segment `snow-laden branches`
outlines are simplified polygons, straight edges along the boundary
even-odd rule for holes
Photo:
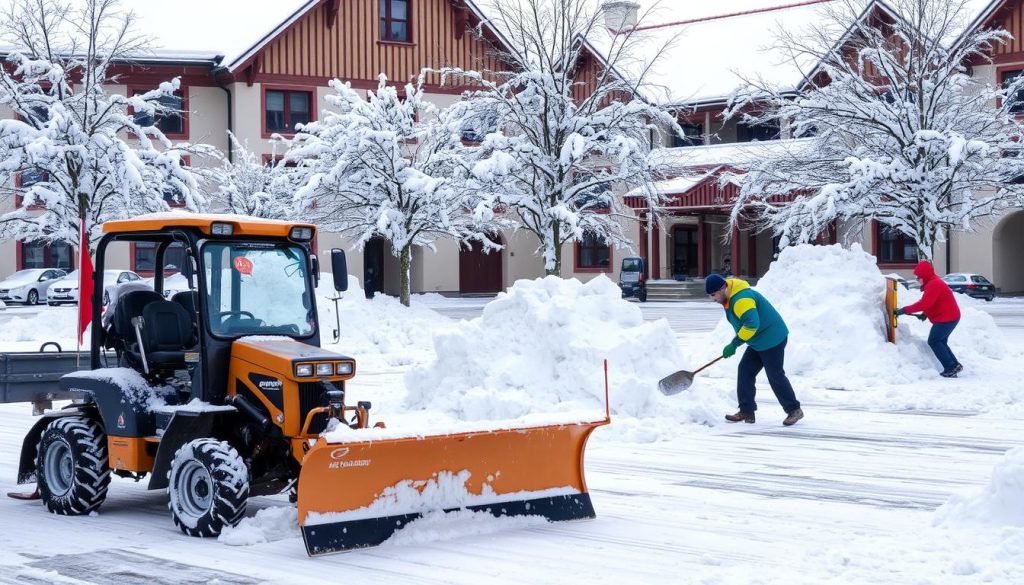
[[[14,46],[0,70],[0,105],[10,107],[18,117],[0,121],[0,183],[3,195],[21,201],[14,210],[0,215],[0,238],[78,242],[79,219],[85,219],[92,250],[99,237],[102,222],[168,209],[169,200],[194,210],[206,205],[192,172],[183,165],[182,153],[206,154],[208,149],[200,147],[174,147],[155,124],[159,115],[174,114],[159,100],[171,97],[180,86],[175,78],[142,95],[128,96],[108,92],[104,84],[113,82],[111,66],[140,53],[142,40],[132,34],[132,15],[119,12],[117,0],[89,0],[78,10],[58,1],[16,0],[5,13],[2,28],[5,40]]]
[[[778,46],[796,61],[816,63],[798,97],[758,80],[734,95],[727,114],[756,123],[775,123],[788,128],[793,136],[810,136],[799,148],[766,150],[765,158],[750,168],[731,216],[735,223],[741,215],[752,216],[759,227],[782,236],[781,245],[811,241],[837,219],[855,228],[872,219],[917,241],[920,256],[931,258],[934,243],[944,240],[946,229],[969,231],[978,219],[1023,202],[1021,186],[1011,182],[1024,173],[1024,160],[1019,143],[1022,128],[1015,114],[1024,79],[1017,79],[1006,88],[990,86],[984,77],[971,78],[969,66],[990,63],[991,48],[1010,40],[1006,31],[986,29],[969,30],[956,42],[968,15],[964,1],[896,0],[862,14],[863,3],[842,3],[829,14],[830,20],[805,38],[782,32]],[[796,195],[793,203],[770,203],[769,196]],[[844,43],[837,45],[837,31],[845,31]]]
[[[548,274],[560,274],[562,246],[590,235],[609,244],[629,245],[620,220],[633,217],[614,192],[638,189],[652,207],[658,206],[658,194],[648,186],[661,172],[649,159],[653,143],[661,143],[663,131],[681,133],[673,115],[643,100],[638,93],[649,64],[638,66],[632,56],[638,40],[629,32],[611,36],[604,28],[601,13],[585,0],[495,0],[490,7],[495,27],[503,31],[518,51],[514,54],[495,48],[508,70],[476,72],[450,68],[441,70],[445,82],[468,83],[477,87],[451,108],[464,122],[463,132],[483,138],[473,173],[482,188],[496,195],[503,205],[515,212],[522,225],[537,236]]]
[[[281,142],[277,140],[271,141],[272,149],[269,160],[265,161],[261,155],[248,149],[244,144],[240,143],[234,134],[229,132],[229,140],[233,155],[231,160],[222,160],[221,166],[199,171],[203,178],[212,188],[210,195],[214,208],[230,213],[270,219],[295,219],[293,196],[296,186],[293,181],[292,169],[283,163],[282,157],[277,154]]]
[[[450,237],[462,242],[479,239],[488,250],[498,249],[489,235],[498,227],[491,209],[492,200],[470,186],[470,151],[462,147],[457,121],[449,110],[440,112],[423,99],[422,86],[406,85],[402,94],[381,74],[377,93],[356,91],[348,84],[335,79],[329,83],[334,92],[326,98],[332,109],[324,110],[320,120],[301,127],[284,161],[295,165],[292,178],[303,186],[295,194],[296,209],[309,221],[317,223],[321,228],[346,234],[360,247],[376,235],[386,238],[402,264],[401,285],[402,303],[409,305],[409,273],[412,245],[431,246],[437,238]]]

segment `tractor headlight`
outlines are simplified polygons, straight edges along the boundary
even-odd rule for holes
[[[310,241],[313,236],[313,229],[309,227],[293,227],[290,231],[290,239],[301,242]]]
[[[317,363],[316,366],[316,376],[330,376],[334,375],[334,365],[331,363]]]
[[[311,377],[313,374],[313,364],[300,364],[296,366],[295,371],[297,377]]]
[[[353,372],[353,363],[349,362],[341,362],[336,365],[336,375],[351,375]]]
[[[212,235],[219,236],[229,236],[233,235],[233,224],[227,223],[213,222],[211,225],[211,231]]]

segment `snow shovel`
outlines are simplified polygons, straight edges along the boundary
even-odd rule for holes
[[[667,396],[674,395],[688,389],[692,384],[695,375],[722,359],[721,355],[693,372],[682,370],[665,377],[660,380],[658,386],[661,393]]]

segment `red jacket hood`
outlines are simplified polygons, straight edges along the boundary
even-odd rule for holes
[[[935,278],[936,278],[936,273],[932,264],[928,261],[920,261],[912,273],[917,277],[921,279],[922,283],[926,283]]]

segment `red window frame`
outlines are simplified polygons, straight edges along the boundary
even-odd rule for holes
[[[16,262],[17,270],[24,270],[24,247],[26,242],[18,240],[16,248]],[[77,268],[77,259],[76,246],[69,243],[70,251],[70,268],[65,271],[69,273]],[[50,244],[46,244],[43,248],[44,257],[49,258],[50,252]],[[65,270],[62,268],[51,266],[45,266],[41,269],[58,269]]]
[[[614,250],[612,246],[603,242],[598,238],[589,234],[585,234],[583,238],[592,237],[594,242],[575,241],[574,246],[574,272],[583,273],[612,273],[614,264]],[[602,250],[607,250],[608,260],[607,265],[583,265],[584,248],[590,249],[596,258]]]
[[[290,102],[287,96],[293,93],[306,93],[309,98],[309,123],[315,122],[317,118],[317,95],[316,88],[307,86],[263,85],[261,91],[261,130],[263,138],[270,138],[275,134],[283,136],[294,136],[294,125],[290,119],[288,106]],[[283,92],[285,96],[285,108],[284,113],[285,125],[291,129],[287,131],[269,130],[267,124],[267,92]]]
[[[182,99],[181,115],[182,125],[182,131],[179,133],[172,133],[164,132],[165,136],[170,139],[187,139],[190,133],[189,118],[189,94],[188,87],[182,84],[174,94]],[[151,91],[156,88],[151,86],[133,85],[126,86],[127,95],[130,97]],[[130,113],[134,115],[133,108],[130,108]],[[158,128],[159,126],[159,118],[156,122]]]
[[[392,13],[393,4],[396,0],[378,0],[379,23],[378,30],[379,39],[381,43],[413,44],[412,18],[413,12],[413,0],[397,0],[398,1],[404,1],[406,5],[406,19],[393,18]],[[406,34],[405,38],[391,38],[390,32],[392,23],[404,23],[406,28]]]
[[[872,233],[873,249],[877,264],[881,267],[908,267],[915,266],[918,262],[916,252],[913,258],[908,258],[902,253],[898,259],[890,260],[884,260],[881,255],[882,245],[882,230],[884,226],[876,220],[872,220]],[[896,236],[896,249],[905,252],[907,243],[909,238],[901,233]]]

